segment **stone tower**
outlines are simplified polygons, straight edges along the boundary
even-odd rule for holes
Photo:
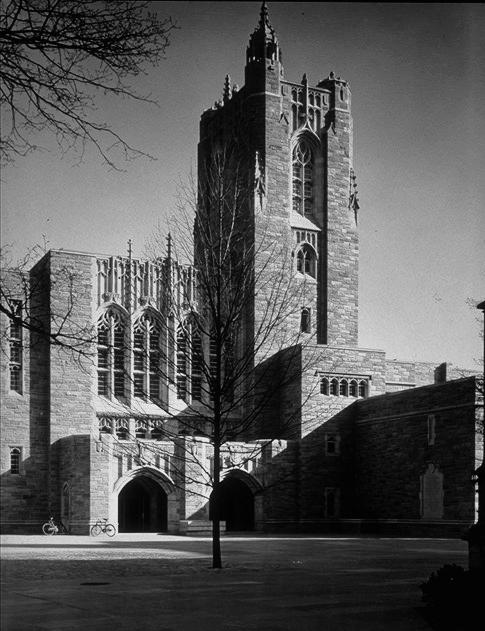
[[[358,341],[358,268],[357,201],[352,161],[351,93],[347,82],[331,73],[315,86],[311,86],[305,74],[299,83],[285,80],[280,44],[269,19],[267,5],[263,2],[257,27],[250,37],[246,55],[245,84],[240,90],[226,77],[222,99],[202,115],[199,150],[199,168],[216,140],[220,143],[233,142],[237,147],[237,153],[251,187],[244,202],[244,218],[254,227],[255,259],[255,309],[247,314],[248,326],[254,326],[268,296],[268,287],[272,287],[271,274],[289,275],[298,283],[305,283],[304,297],[301,301],[302,319],[294,324],[303,326],[316,336],[317,343],[356,346]]]

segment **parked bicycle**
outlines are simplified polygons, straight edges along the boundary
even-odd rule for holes
[[[42,529],[43,534],[46,535],[64,534],[68,534],[67,530],[61,521],[56,524],[53,517],[50,517],[49,521],[43,524]]]
[[[97,521],[95,525],[93,525],[90,532],[92,536],[97,536],[101,534],[101,533],[105,533],[107,536],[112,537],[116,534],[116,530],[115,526],[107,522],[107,518],[105,518]]]

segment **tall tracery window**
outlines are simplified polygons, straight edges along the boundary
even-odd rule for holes
[[[313,150],[305,139],[301,139],[296,145],[293,151],[292,172],[292,181],[293,191],[292,196],[293,210],[302,215],[313,215],[313,201],[314,159]]]
[[[20,393],[22,393],[22,370],[23,360],[22,329],[21,315],[22,311],[22,302],[17,300],[11,302],[11,309],[14,317],[10,320],[9,335],[10,356],[9,360],[10,382],[10,390]]]
[[[191,390],[192,400],[202,401],[202,381],[203,359],[203,351],[202,342],[200,334],[196,332],[193,336],[192,343],[192,359]]]
[[[160,349],[161,339],[161,328],[159,323],[155,317],[149,313],[145,313],[139,317],[135,323],[133,331],[133,372],[134,396],[141,398],[148,398],[153,401],[158,401],[160,398],[160,388],[161,384],[160,365],[161,353]]]
[[[314,249],[308,244],[303,244],[299,249],[297,253],[296,262],[297,271],[302,274],[310,276],[314,278],[316,277],[316,254]]]
[[[212,384],[210,390],[210,400],[213,401],[214,399],[214,390],[216,385],[217,367],[217,345],[215,340],[211,338],[209,342],[209,370]]]
[[[110,309],[104,313],[98,321],[97,334],[97,355],[98,377],[98,394],[107,397],[124,397],[126,393],[125,390],[125,324],[120,313],[116,310]]]
[[[176,380],[177,398],[187,401],[187,332],[184,326],[180,325],[177,330],[176,345]]]

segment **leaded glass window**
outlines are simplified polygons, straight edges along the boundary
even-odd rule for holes
[[[10,450],[10,473],[12,474],[19,475],[20,473],[21,457],[22,451],[20,447],[12,447]]]
[[[160,362],[161,348],[161,329],[158,321],[151,313],[145,313],[135,322],[133,333],[133,369],[134,397],[147,398],[153,401],[158,401],[160,397],[161,376],[160,372],[161,368]]]
[[[192,343],[192,373],[191,392],[193,400],[202,401],[202,380],[203,358],[202,340],[199,333],[194,333]]]
[[[125,360],[126,354],[126,329],[124,321],[118,310],[110,309],[104,313],[98,321],[97,332],[97,361],[98,383],[98,395],[118,398],[126,396]]]
[[[293,210],[302,215],[307,216],[313,214],[313,196],[314,164],[314,158],[312,149],[309,144],[305,139],[301,139],[295,147],[293,151],[292,174],[292,184],[293,188],[292,195]]]
[[[183,326],[179,326],[177,331],[176,346],[176,380],[177,398],[187,401],[187,333]]]
[[[299,249],[297,253],[296,260],[297,271],[302,274],[310,276],[314,278],[316,277],[316,254],[314,249],[308,244],[303,244]]]
[[[21,394],[23,389],[22,376],[23,356],[22,333],[22,305],[21,301],[11,301],[11,308],[13,316],[10,322],[9,333],[10,359],[9,357],[10,383],[10,390],[17,392]]]

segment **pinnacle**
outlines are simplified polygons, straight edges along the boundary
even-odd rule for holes
[[[270,22],[269,15],[268,6],[266,1],[264,1],[261,6],[259,23],[258,24],[258,30],[263,30],[267,33],[268,32],[274,35],[274,30]]]

